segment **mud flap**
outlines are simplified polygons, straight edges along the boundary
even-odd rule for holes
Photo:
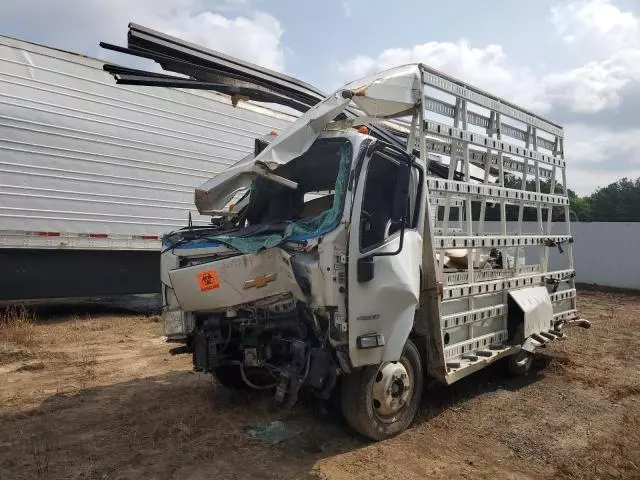
[[[537,286],[535,287],[525,288],[509,292],[508,307],[508,320],[507,325],[508,329],[509,341],[511,345],[523,345],[533,335],[549,331],[553,326],[553,308],[547,288],[543,286]],[[527,349],[537,347],[531,342],[542,343],[533,338],[527,345]]]

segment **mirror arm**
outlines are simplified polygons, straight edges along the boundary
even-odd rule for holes
[[[370,255],[370,257],[383,256],[393,256],[397,255],[402,251],[403,247],[405,228],[405,224],[406,220],[405,216],[401,219],[401,223],[400,238],[399,245],[396,251],[392,252],[375,252]]]

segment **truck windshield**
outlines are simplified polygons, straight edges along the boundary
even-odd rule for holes
[[[248,205],[239,213],[239,223],[236,228],[208,238],[214,241],[228,245],[243,253],[256,253],[266,248],[274,247],[286,241],[303,241],[323,235],[336,228],[341,220],[352,158],[353,149],[350,140],[337,137],[317,140],[308,151],[274,171],[278,175],[294,181],[298,184],[298,189],[292,189],[269,180],[258,178],[251,185]]]
[[[299,183],[295,190],[260,177],[252,183],[251,197],[245,216],[248,225],[282,222],[297,222],[302,221],[310,228],[309,220],[316,219],[323,223],[330,217],[338,217],[342,210],[345,180],[348,176],[351,160],[351,143],[343,138],[327,138],[316,141],[307,152],[276,170],[276,174]]]

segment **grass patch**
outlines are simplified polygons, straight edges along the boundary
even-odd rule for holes
[[[0,316],[0,342],[12,344],[20,347],[31,348],[38,344],[35,333],[35,322],[36,318],[34,313],[24,307],[8,307]]]
[[[78,362],[79,372],[80,389],[85,390],[89,384],[97,378],[96,367],[97,363],[96,354],[92,351],[84,349],[80,353]]]

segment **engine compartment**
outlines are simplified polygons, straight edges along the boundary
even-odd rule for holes
[[[292,295],[277,295],[224,313],[196,315],[192,337],[194,370],[213,374],[226,386],[238,388],[244,385],[256,389],[275,389],[275,397],[278,402],[292,405],[296,402],[301,388],[306,386],[322,398],[327,398],[336,383],[337,365],[329,347],[330,319],[314,314],[305,303],[295,299]]]

